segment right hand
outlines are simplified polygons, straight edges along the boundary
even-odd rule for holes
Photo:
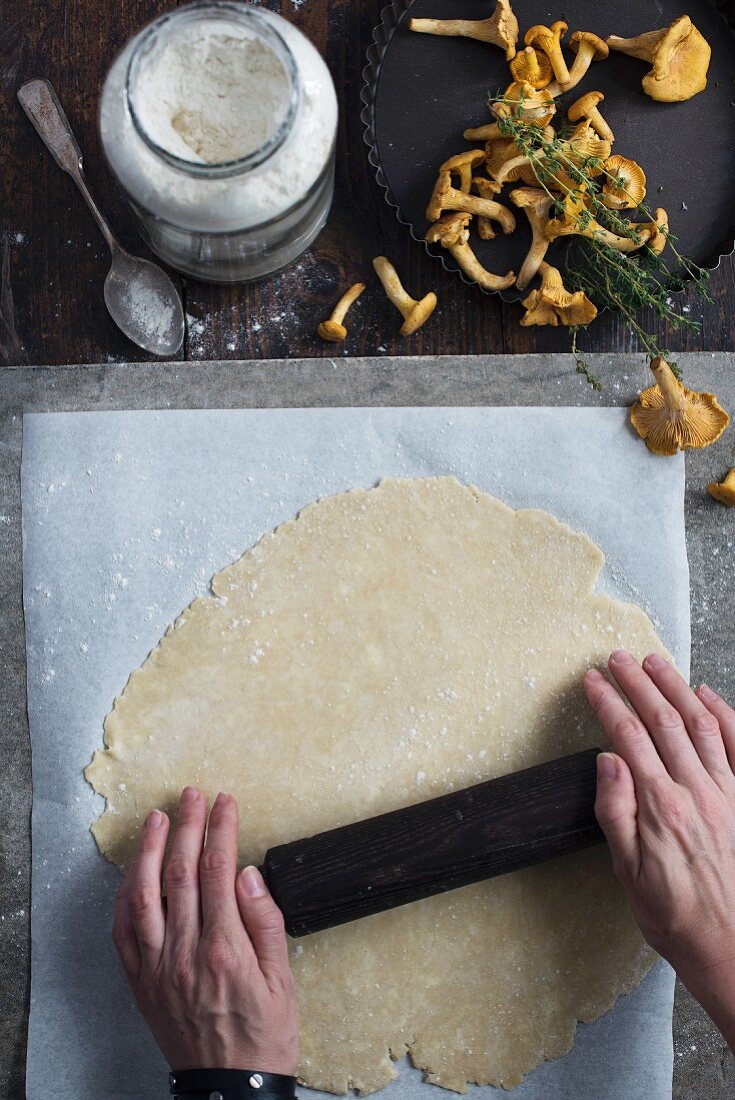
[[[688,988],[710,1014],[731,1046],[735,1046],[735,711],[705,685],[695,694],[672,666],[656,654],[646,658],[642,667],[624,650],[611,656],[608,670],[635,710],[631,711],[610,682],[594,669],[585,678],[585,692],[616,752],[599,756],[596,813],[611,850],[614,869],[627,893],[637,921],[650,944],[673,965]]]
[[[141,833],[137,855],[117,896],[112,937],[140,1009],[172,1069],[227,1068],[253,1070],[296,1076],[299,1056],[297,1013],[282,916],[255,867],[237,873],[238,810],[234,798],[220,793],[213,804],[206,836],[207,808],[201,792],[191,786],[183,791],[165,875],[167,894],[165,906],[161,897],[161,880],[169,823],[166,815],[155,809],[149,813]]]

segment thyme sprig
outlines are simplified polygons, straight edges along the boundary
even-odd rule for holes
[[[583,291],[599,308],[609,308],[620,313],[651,359],[659,356],[668,359],[667,350],[661,347],[656,333],[647,330],[638,318],[643,309],[651,309],[658,318],[676,330],[697,332],[702,324],[684,313],[671,297],[691,281],[699,298],[711,303],[708,285],[710,273],[682,254],[677,247],[677,237],[667,229],[661,228],[676,263],[671,268],[641,240],[641,229],[656,218],[649,208],[630,196],[631,202],[646,220],[637,225],[606,205],[604,189],[608,184],[621,194],[629,195],[623,174],[610,171],[599,156],[584,155],[569,142],[573,128],[566,127],[550,137],[543,127],[524,116],[523,101],[496,96],[489,101],[502,135],[513,140],[520,155],[525,156],[539,186],[553,200],[552,217],[573,220],[575,227],[589,235],[576,237],[567,252],[566,279],[571,289]],[[604,240],[605,229],[643,245],[637,253],[623,253]],[[595,388],[599,387],[580,354],[574,330],[572,348],[578,370]]]

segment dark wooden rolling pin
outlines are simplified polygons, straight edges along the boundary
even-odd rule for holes
[[[269,849],[261,869],[274,898],[282,911],[289,936],[298,937],[547,860],[602,842],[603,836],[594,817],[597,749],[591,749],[385,814]]]

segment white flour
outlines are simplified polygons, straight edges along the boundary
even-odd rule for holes
[[[148,61],[141,73],[135,101],[141,124],[159,146],[184,159],[213,163],[235,160],[259,149],[277,130],[287,112],[290,98],[290,83],[282,63],[266,43],[257,38],[224,33],[217,25],[204,25],[193,32],[170,39]]]
[[[330,159],[336,134],[337,100],[329,71],[316,49],[296,27],[264,8],[257,14],[279,34],[292,57],[300,86],[300,101],[288,136],[279,149],[256,170],[223,178],[206,178],[177,169],[153,152],[137,132],[126,104],[125,85],[127,67],[136,39],[131,40],[115,60],[104,84],[100,108],[100,128],[104,151],[116,176],[135,202],[163,222],[194,231],[222,233],[259,225],[285,213],[314,187]],[[210,15],[193,25],[174,29],[147,54],[132,92],[137,116],[157,146],[190,162],[210,163],[233,158],[258,148],[285,116],[290,86],[283,64],[268,43],[227,15]]]

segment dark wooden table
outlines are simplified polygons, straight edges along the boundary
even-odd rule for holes
[[[188,320],[185,344],[179,358],[193,360],[385,354],[514,353],[567,350],[570,335],[563,330],[519,327],[520,308],[467,286],[426,255],[394,217],[376,183],[363,140],[360,95],[365,53],[384,0],[304,0],[300,3],[263,1],[299,26],[324,54],[334,77],[341,105],[335,203],[328,224],[311,250],[288,271],[251,286],[214,286],[187,280],[181,284]],[[170,0],[4,0],[2,11],[2,99],[0,107],[0,162],[2,174],[2,290],[0,298],[0,362],[48,364],[142,359],[146,356],[120,334],[103,308],[102,285],[108,266],[108,251],[70,180],[57,169],[17,104],[14,92],[25,79],[45,75],[54,82],[85,154],[85,166],[93,190],[125,246],[146,254],[103,162],[96,130],[96,111],[101,83],[114,54],[140,25],[171,6]],[[313,330],[345,284],[371,275],[370,260],[381,251],[391,256],[412,293],[436,290],[441,306],[434,321],[410,339],[398,338],[398,316],[381,293],[366,294],[355,310],[350,338],[341,348],[319,342]],[[691,316],[703,322],[700,334],[661,333],[661,344],[675,350],[732,350],[735,346],[735,268],[728,258],[712,276],[714,304],[705,306],[691,294]],[[587,350],[635,350],[636,345],[619,319],[609,315],[599,319],[580,340]]]

